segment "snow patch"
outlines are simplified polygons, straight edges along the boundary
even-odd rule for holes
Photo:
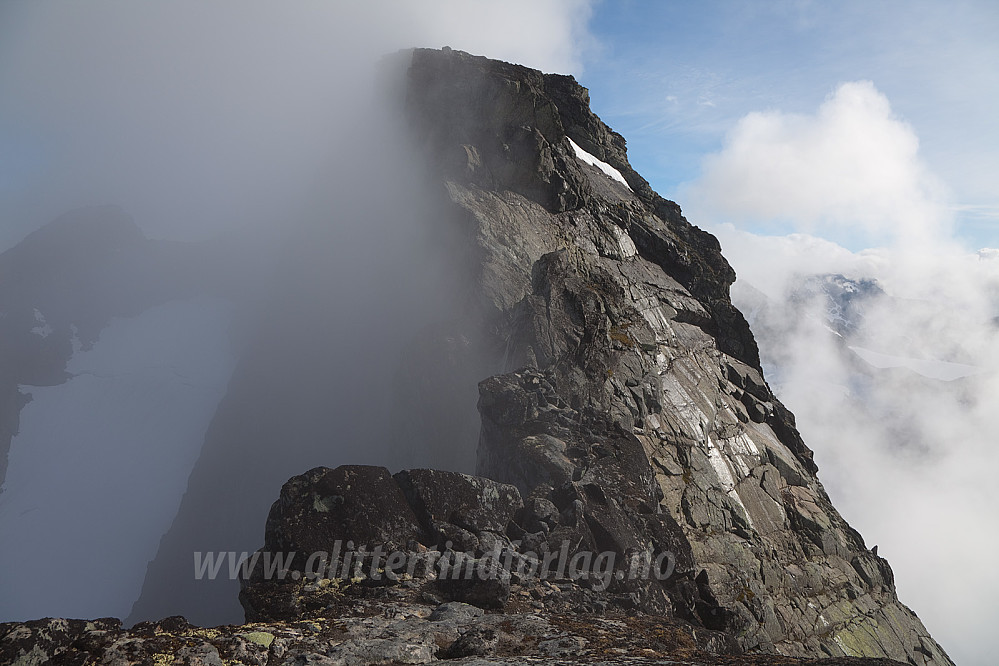
[[[49,325],[47,323],[41,312],[36,307],[34,310],[34,318],[38,325],[32,328],[30,332],[43,338],[45,338],[52,333],[54,329]]]
[[[577,158],[589,165],[596,167],[611,178],[621,183],[630,190],[631,189],[626,180],[620,172],[609,164],[600,160],[577,145],[571,138],[567,137],[576,154]]]
[[[976,366],[930,359],[919,359],[886,354],[854,346],[848,346],[854,353],[871,366],[881,369],[905,367],[924,377],[948,382],[962,378],[983,373],[983,369]]]
[[[235,366],[228,336],[231,306],[220,299],[204,297],[157,306],[133,318],[112,320],[89,350],[76,349],[66,368],[74,376],[62,385],[18,387],[33,397],[21,412],[20,429],[10,445],[9,466],[0,501],[0,620],[50,616],[77,617],[126,616],[140,591],[147,562],[155,555],[160,539],[173,520],[208,427]],[[58,576],[59,585],[36,584]]]

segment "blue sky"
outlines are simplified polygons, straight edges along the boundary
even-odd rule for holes
[[[995,119],[999,91],[999,5],[988,2],[665,2],[625,0],[597,2],[588,26],[596,42],[583,51],[580,81],[591,89],[592,107],[604,120],[628,139],[630,161],[665,196],[680,199],[681,184],[697,179],[704,156],[719,151],[739,119],[753,111],[811,114],[843,82],[868,80],[889,100],[893,113],[918,136],[920,157],[947,188],[962,239],[972,248],[999,245],[999,128]],[[864,239],[843,237],[844,244],[859,250]]]

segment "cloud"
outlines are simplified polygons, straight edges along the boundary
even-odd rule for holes
[[[773,299],[784,298],[789,276],[813,273],[845,272],[849,274],[862,274],[872,270],[883,261],[877,254],[867,253],[856,254],[832,241],[814,235],[798,233],[781,236],[766,236],[739,229],[730,223],[715,226],[713,231],[722,244],[725,257],[738,269],[738,275],[750,278],[754,287]],[[775,265],[780,266],[780,270],[772,270]]]
[[[973,252],[961,246],[949,223],[947,193],[920,158],[914,130],[892,114],[888,100],[868,82],[842,84],[813,115],[792,115],[774,111],[749,114],[737,123],[720,152],[706,159],[702,177],[689,185],[702,210],[692,218],[709,224],[739,276],[732,298],[747,315],[760,344],[768,380],[794,414],[805,440],[815,451],[821,477],[838,509],[894,566],[900,599],[911,606],[958,663],[990,664],[992,600],[999,592],[999,580],[991,556],[999,546],[999,538],[991,527],[999,510],[999,492],[992,478],[999,459],[994,433],[994,407],[999,401],[999,264],[993,251]],[[790,227],[795,233],[780,236],[760,234],[761,229]],[[848,249],[836,241],[845,237],[863,249]],[[863,279],[876,280],[877,288],[864,287]]]
[[[893,564],[901,600],[912,607],[958,664],[990,664],[992,601],[999,591],[992,555],[999,547],[999,537],[991,527],[999,510],[999,495],[992,477],[999,460],[994,434],[994,408],[999,402],[999,331],[996,327],[999,263],[970,254],[945,254],[920,263],[891,249],[854,254],[839,248],[825,255],[815,250],[828,244],[813,238],[754,238],[744,244],[769,261],[733,262],[741,277],[734,292],[736,304],[747,313],[759,341],[767,375],[781,399],[794,412],[805,442],[814,449],[821,476],[837,509]],[[877,280],[887,295],[863,300],[858,330],[837,334],[830,331],[836,322],[825,294],[802,292],[808,274],[833,273]],[[940,367],[972,372],[952,381],[931,380],[915,370],[882,367],[885,359],[907,359],[909,368]],[[772,286],[784,281],[784,291],[764,303],[747,288],[758,280]],[[731,234],[724,242],[729,248],[738,241]]]
[[[446,230],[421,226],[430,205],[421,194],[423,170],[416,169],[393,93],[405,61],[390,54],[416,46],[447,46],[554,71],[578,73],[590,3],[586,0],[488,2],[484,0],[340,2],[309,0],[282,3],[236,0],[148,2],[31,0],[0,3],[0,232],[0,252],[68,210],[88,204],[119,204],[151,237],[190,240],[232,234],[224,248],[240,266],[275,263],[265,289],[241,288],[232,339],[214,330],[240,362],[226,398],[184,407],[169,401],[147,407],[152,415],[175,409],[212,417],[208,433],[179,432],[180,416],[157,430],[163,441],[208,442],[196,475],[155,438],[137,443],[126,457],[79,439],[49,438],[48,476],[70,474],[68,448],[88,450],[107,479],[143,480],[147,501],[106,505],[107,484],[94,483],[71,498],[45,496],[44,502],[72,503],[116,532],[81,523],[74,549],[100,559],[101,570],[68,586],[38,586],[30,572],[59,569],[61,550],[48,548],[43,536],[63,533],[53,521],[21,521],[4,539],[34,556],[28,568],[0,582],[10,592],[0,620],[24,619],[43,606],[48,615],[126,615],[139,591],[132,577],[106,589],[105,577],[145,561],[160,543],[162,569],[151,569],[153,603],[178,604],[190,590],[168,574],[173,546],[186,555],[219,538],[235,550],[258,547],[263,516],[285,479],[317,464],[398,464],[398,441],[391,428],[407,426],[404,451],[422,466],[466,466],[475,446],[449,458],[430,447],[436,431],[408,429],[433,418],[396,398],[394,388],[414,345],[427,339],[430,322],[453,320],[464,301],[450,296],[458,280],[449,270]],[[180,604],[177,611],[227,622],[239,619],[234,589],[197,591],[196,604]],[[172,517],[180,503],[179,527],[160,540],[161,523],[144,519],[144,533],[119,529],[134,522],[136,506],[156,506],[155,516]],[[12,465],[8,479],[22,503],[46,486],[31,467]],[[34,402],[35,434],[43,437],[69,422],[56,402],[49,412]],[[475,382],[469,380],[464,405],[449,405],[449,425],[477,422]],[[113,443],[128,437],[119,424],[90,409],[76,434],[114,429]],[[467,439],[446,440],[444,446],[474,444],[477,430]],[[12,444],[12,461],[18,457],[31,438]],[[156,349],[156,339],[143,336],[133,345]],[[193,321],[191,338],[213,334]],[[104,351],[112,358],[124,348],[109,342]],[[239,431],[247,423],[264,423],[248,435]],[[149,468],[162,475],[163,484],[150,482]],[[229,443],[238,441],[239,455],[229,455]],[[239,484],[215,483],[216,473]],[[26,410],[21,437],[30,431]],[[243,251],[253,241],[266,249]],[[190,478],[185,502],[179,494]]]
[[[179,0],[172,2],[126,3],[98,0],[84,4],[42,1],[4,3],[0,32],[0,158],[0,173],[21,173],[30,164],[30,177],[18,178],[17,188],[0,190],[0,211],[14,228],[0,229],[0,247],[9,246],[32,228],[78,205],[113,203],[125,206],[147,230],[160,237],[206,237],[221,229],[281,217],[302,194],[321,164],[335,158],[336,141],[366,114],[358,109],[382,55],[413,46],[452,47],[554,71],[579,72],[589,0],[491,2],[448,0],[415,3],[398,0],[358,3],[311,1],[284,3]]]
[[[948,223],[941,184],[930,174],[918,155],[919,141],[911,127],[893,114],[889,101],[868,80],[841,84],[813,115],[786,114],[778,111],[752,112],[741,119],[731,131],[721,151],[704,159],[702,176],[687,189],[688,207],[716,220],[730,221],[742,226],[781,222],[799,231],[850,234],[864,241],[916,242],[939,234]]]

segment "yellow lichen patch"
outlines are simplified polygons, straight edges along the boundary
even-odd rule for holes
[[[268,632],[258,631],[252,631],[254,632],[243,633],[238,635],[249,641],[255,643],[268,649],[275,639],[274,635]]]
[[[839,631],[834,637],[834,641],[848,656],[865,657],[883,656],[883,651],[877,640],[872,634],[866,620],[862,623],[848,626]]]
[[[207,639],[216,639],[223,636],[222,632],[215,628],[192,628],[188,633],[189,636],[195,636]]]
[[[628,323],[620,325],[616,325],[611,327],[608,334],[611,340],[618,342],[627,346],[633,346],[635,343],[627,329],[632,324]]]
[[[319,591],[328,592],[335,592],[346,582],[338,578],[315,578],[303,588],[305,592],[315,592]]]

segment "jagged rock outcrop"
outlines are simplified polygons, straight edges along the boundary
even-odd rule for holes
[[[683,219],[676,205],[660,199],[627,163],[623,141],[588,110],[588,93],[573,80],[454,52],[417,51],[414,56],[409,97],[415,128],[442,166],[448,194],[474,235],[481,256],[480,293],[492,310],[511,365],[537,368],[486,380],[479,387],[483,420],[478,469],[485,476],[517,485],[526,496],[543,483],[580,490],[589,482],[617,500],[631,523],[645,516],[677,526],[691,548],[691,570],[722,611],[704,622],[733,634],[743,648],[807,656],[851,654],[888,657],[920,663],[950,663],[917,619],[896,597],[889,565],[866,548],[861,536],[839,516],[816,477],[812,456],[795,429],[793,417],[769,391],[760,371],[758,353],[744,318],[731,305],[727,293],[734,276],[715,240]],[[577,158],[570,140],[623,175],[627,186]],[[593,416],[620,429],[617,437],[588,437],[582,424]],[[651,531],[635,527],[633,539],[653,542]],[[600,522],[597,510],[588,509],[588,522]]]
[[[191,625],[179,616],[141,624],[125,631],[117,619],[81,620],[46,619],[20,624],[0,624],[0,663],[24,666],[87,664],[151,664],[170,663],[212,666],[227,664],[267,665],[272,664],[360,665],[373,664],[419,664],[444,659],[457,666],[483,666],[487,664],[548,664],[559,666],[584,663],[609,666],[613,664],[655,665],[683,663],[687,666],[903,666],[891,660],[849,658],[805,660],[768,655],[721,656],[700,649],[697,637],[688,630],[651,617],[594,617],[583,620],[571,614],[544,614],[536,612],[493,614],[457,601],[434,606],[359,599],[350,602],[350,614],[299,622],[263,622],[207,629]]]
[[[816,466],[789,413],[767,387],[750,327],[728,297],[734,274],[713,237],[685,221],[678,206],[659,197],[627,163],[625,142],[589,110],[587,91],[573,80],[448,49],[413,51],[406,102],[413,133],[441,187],[441,218],[465,243],[468,313],[451,338],[474,341],[452,351],[458,356],[491,349],[502,370],[479,383],[480,434],[476,476],[429,470],[389,471],[375,467],[316,468],[287,482],[268,516],[264,547],[246,564],[240,598],[250,623],[239,628],[192,629],[180,621],[132,629],[30,624],[4,626],[2,647],[25,655],[53,635],[68,660],[85,652],[105,658],[127,648],[141,657],[195,650],[204,663],[422,663],[446,657],[461,663],[613,663],[655,663],[679,657],[689,663],[805,663],[786,657],[833,657],[828,664],[853,663],[849,656],[872,657],[859,663],[952,664],[915,615],[897,599],[891,569],[836,512],[816,476]]]

